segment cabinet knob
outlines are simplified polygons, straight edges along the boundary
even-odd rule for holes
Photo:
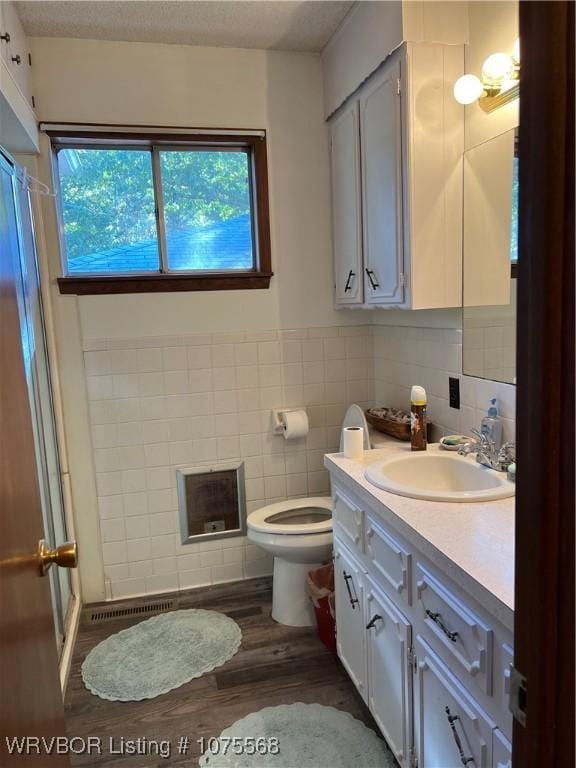
[[[5,41],[3,42],[9,43],[11,38],[9,33],[7,32],[1,35],[0,36],[0,40]]]
[[[12,56],[11,59],[14,62],[18,65],[22,64],[21,63],[21,58],[19,54],[15,55],[17,56]]]

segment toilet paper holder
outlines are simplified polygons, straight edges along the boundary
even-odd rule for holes
[[[303,407],[292,407],[286,408],[272,409],[273,435],[283,435],[284,429],[284,421],[283,416],[287,413],[297,411],[307,410]]]

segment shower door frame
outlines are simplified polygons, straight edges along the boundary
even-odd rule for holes
[[[50,545],[62,544],[60,538],[74,538],[74,529],[68,494],[65,489],[62,457],[65,453],[65,441],[62,427],[58,422],[55,405],[53,360],[48,339],[45,307],[38,252],[33,201],[28,189],[24,185],[27,176],[22,166],[0,147],[0,152],[5,162],[13,168],[13,192],[24,297],[24,315],[20,320],[34,340],[35,349],[40,349],[45,365],[45,372],[39,372],[36,354],[30,374],[29,391],[33,421],[38,432],[38,480],[46,505],[45,516],[45,537]],[[78,577],[74,571],[52,568],[49,573],[58,658],[60,664],[61,684],[64,689],[68,671],[67,660],[75,642],[77,613],[80,605]],[[51,490],[47,453],[46,425],[49,421],[55,454],[53,458],[57,480],[57,510]],[[62,515],[59,524],[62,530],[62,535],[55,541],[55,514]],[[60,580],[63,575],[67,580],[68,592],[65,606]],[[43,375],[45,382],[46,395],[42,397],[40,390],[40,380]],[[33,313],[37,313],[37,324]]]

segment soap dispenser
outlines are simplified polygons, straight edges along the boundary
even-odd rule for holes
[[[480,433],[493,442],[495,450],[498,451],[502,445],[502,422],[499,416],[497,404],[497,398],[493,397],[490,401],[489,407],[486,416],[482,419]]]

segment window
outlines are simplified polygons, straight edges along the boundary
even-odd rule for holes
[[[241,135],[191,136],[137,136],[133,133],[106,135],[77,132],[65,136],[52,134],[55,172],[59,187],[59,210],[64,276],[58,280],[62,293],[86,293],[179,290],[208,290],[268,287],[271,275],[266,156],[266,143],[264,135]]]

